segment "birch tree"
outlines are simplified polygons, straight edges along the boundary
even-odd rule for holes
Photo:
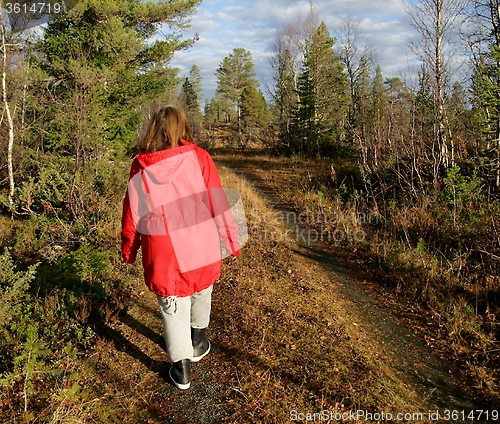
[[[7,41],[7,35],[4,20],[4,16],[2,8],[0,8],[0,21],[1,43],[0,47],[2,55],[2,99],[4,111],[7,123],[8,133],[7,163],[9,184],[9,205],[12,206],[15,187],[14,183],[13,166],[14,127],[14,123],[8,99],[7,84],[6,82],[7,78],[9,59],[8,54],[9,45]]]
[[[351,104],[350,105],[350,116],[351,124],[355,127],[358,120],[363,120],[364,116],[361,112],[362,106],[359,101],[363,97],[362,90],[363,82],[361,80],[366,76],[366,72],[372,75],[373,65],[376,60],[376,53],[375,49],[367,38],[363,35],[359,18],[357,18],[351,15],[347,15],[342,19],[336,32],[336,50],[339,57],[344,66],[348,80]]]
[[[466,5],[466,0],[421,0],[413,5],[406,3],[406,9],[409,15],[411,24],[420,36],[419,42],[412,43],[412,49],[429,70],[432,82],[435,108],[435,124],[434,137],[437,149],[437,155],[435,159],[440,167],[448,168],[454,164],[455,158],[454,139],[450,136],[446,108],[446,94],[449,87],[452,68],[457,49],[454,44]],[[437,182],[438,176],[436,172],[433,180]]]
[[[467,23],[462,32],[463,39],[467,44],[477,64],[478,59],[485,54],[490,54],[492,45],[500,48],[500,2],[497,0],[469,0],[469,7],[467,11]]]

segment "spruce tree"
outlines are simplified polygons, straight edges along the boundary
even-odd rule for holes
[[[35,68],[45,76],[38,77],[39,84],[33,88],[36,97],[29,118],[38,123],[31,130],[36,136],[32,144],[41,146],[45,155],[38,160],[41,166],[46,161],[50,167],[59,166],[64,170],[60,175],[63,195],[75,220],[83,220],[89,211],[103,208],[105,187],[117,185],[109,179],[117,173],[111,171],[113,161],[122,159],[127,149],[134,144],[138,124],[142,119],[141,108],[148,102],[161,97],[168,101],[179,83],[175,71],[169,68],[168,64],[175,50],[186,47],[193,41],[183,41],[179,31],[185,27],[187,18],[201,1],[197,0],[141,3],[130,0],[109,0],[104,3],[97,0],[79,2],[71,11],[60,18],[50,21],[32,59]],[[170,26],[172,33],[153,42],[148,41],[164,23]],[[45,201],[52,202],[61,196],[54,196]],[[45,116],[42,121],[37,116]]]
[[[371,129],[372,139],[373,161],[374,167],[378,168],[381,158],[381,153],[383,149],[384,140],[387,140],[388,126],[387,95],[380,66],[377,66],[372,86],[371,101]]]
[[[200,71],[199,67],[197,65],[193,65],[189,72],[188,78],[194,92],[196,96],[197,101],[197,105],[196,105],[199,110],[201,109],[201,102],[203,95],[202,77]]]
[[[334,40],[330,36],[324,21],[318,28],[308,46],[302,71],[299,76],[298,91],[299,102],[294,121],[294,145],[306,154],[315,156],[330,151],[343,132],[347,108],[347,81],[343,71],[343,66],[333,50]]]
[[[490,163],[491,167],[494,171],[492,176],[495,182],[496,187],[500,188],[500,68],[498,65],[500,62],[500,48],[493,46],[491,48],[491,59],[484,57],[478,66],[475,77],[475,91],[477,106],[477,119],[481,127],[481,131],[483,136],[482,150],[482,154]]]
[[[297,105],[298,99],[295,64],[290,50],[285,48],[281,51],[277,52],[276,65],[276,73],[275,80],[276,83],[274,95],[274,113],[279,123],[279,134],[282,145],[288,149],[292,149],[292,126],[294,115]]]
[[[435,113],[435,107],[430,76],[425,67],[423,65],[419,74],[419,83],[415,97],[415,125],[416,133],[421,143],[432,145],[432,138],[434,137]]]

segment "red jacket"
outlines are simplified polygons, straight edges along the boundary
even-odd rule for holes
[[[156,152],[138,154],[132,163],[128,187],[123,206],[122,225],[122,255],[127,264],[135,261],[138,249],[142,244],[142,259],[146,284],[151,291],[163,297],[174,296],[188,296],[207,288],[220,277],[221,265],[221,241],[229,253],[234,256],[239,255],[238,228],[233,218],[214,163],[208,152],[190,142],[184,141],[182,146]]]

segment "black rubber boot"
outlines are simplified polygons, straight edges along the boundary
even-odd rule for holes
[[[171,366],[169,373],[170,377],[177,388],[184,390],[189,389],[191,381],[190,377],[191,365],[191,361],[188,359],[183,359],[176,362]]]
[[[193,355],[192,362],[198,362],[207,355],[210,351],[211,346],[209,341],[205,337],[206,333],[206,329],[191,328],[191,335],[193,347]]]

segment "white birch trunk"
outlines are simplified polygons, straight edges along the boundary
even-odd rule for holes
[[[8,101],[6,84],[8,63],[6,39],[5,36],[5,28],[3,24],[3,15],[0,7],[0,28],[2,40],[1,48],[2,54],[2,60],[3,64],[2,69],[2,97],[7,118],[8,132],[8,167],[9,189],[9,204],[13,205],[14,188],[15,189],[13,173],[13,156],[14,134],[14,125]]]

